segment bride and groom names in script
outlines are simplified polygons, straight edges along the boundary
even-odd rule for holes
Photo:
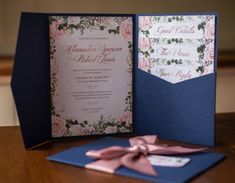
[[[101,44],[90,45],[86,48],[78,47],[77,43],[73,45],[68,45],[64,46],[64,52],[67,56],[66,60],[71,61],[79,62],[83,63],[94,62],[92,63],[108,64],[116,61],[116,59],[114,55],[112,54],[120,54],[123,48],[121,47],[107,47],[107,45]]]

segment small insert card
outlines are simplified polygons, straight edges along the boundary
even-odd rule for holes
[[[190,162],[190,158],[173,157],[167,156],[151,155],[147,157],[149,158],[148,159],[153,166],[157,166],[172,167],[182,167],[189,163]]]
[[[133,22],[132,17],[114,16],[49,16],[50,40],[50,54],[51,76],[51,109],[52,137],[75,136],[97,134],[128,133],[132,131],[132,87],[133,37]]]
[[[138,68],[171,83],[176,83],[198,77],[209,74],[214,72],[215,48],[215,15],[175,15],[169,16],[164,15],[160,16],[140,16],[138,21],[139,25],[138,46]]]

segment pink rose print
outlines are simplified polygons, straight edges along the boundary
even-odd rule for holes
[[[139,42],[138,42],[140,50],[145,52],[146,51],[147,51],[151,48],[152,44],[151,39],[146,37],[140,37],[139,40]]]
[[[215,24],[214,19],[212,19],[206,23],[205,30],[205,38],[208,39],[214,39],[215,31]]]
[[[151,28],[152,24],[152,17],[150,16],[140,16],[139,19],[139,28],[142,30],[146,30]]]
[[[139,68],[146,71],[152,67],[153,67],[153,65],[151,59],[143,57],[141,58],[139,58],[139,60],[138,64]]]
[[[102,26],[114,29],[117,28],[118,24],[114,21],[113,17],[94,17],[93,20],[94,25],[100,29],[99,27]]]
[[[78,134],[85,135],[89,135],[94,133],[94,129],[91,127],[86,127],[81,130],[80,128],[80,133]]]
[[[102,17],[93,17],[93,21],[94,25],[99,26],[103,25],[103,21],[104,21]]]
[[[65,126],[65,121],[61,118],[53,115],[51,116],[52,128],[52,136],[55,137],[62,137],[65,133],[65,129],[66,131]]]
[[[207,45],[206,46],[204,54],[204,60],[207,61],[214,61],[214,42],[212,42]]]
[[[68,18],[68,24],[77,24],[81,21],[80,20],[78,17],[70,16]]]
[[[126,113],[125,111],[123,115],[119,117],[118,121],[121,123],[124,123],[125,121],[125,126],[131,126],[132,122],[132,112],[128,111],[126,111]]]
[[[104,22],[106,26],[110,28],[114,28],[115,29],[118,25],[114,20],[114,18],[112,17],[108,17],[104,20],[106,21]]]
[[[211,65],[207,67],[206,67],[204,72],[203,75],[210,74],[208,73],[213,73],[214,71],[214,67],[215,66]]]
[[[129,21],[126,20],[122,22],[120,26],[120,30],[121,34],[125,40],[130,41],[132,40],[132,34],[133,30],[132,30],[133,28],[132,23],[133,22]]]
[[[52,39],[56,39],[56,38],[64,35],[65,34],[65,30],[64,29],[58,30],[58,28],[60,24],[62,21],[61,19],[58,23],[58,21],[53,21],[50,25],[50,36]]]
[[[106,134],[110,134],[118,132],[117,131],[117,127],[115,126],[110,126],[106,127],[104,131],[105,133]]]

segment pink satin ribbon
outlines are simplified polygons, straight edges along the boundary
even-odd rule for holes
[[[99,150],[91,150],[86,153],[87,156],[93,159],[97,160],[84,166],[87,168],[105,172],[110,173],[114,173],[117,168],[123,166],[141,173],[154,176],[157,176],[158,174],[153,167],[150,162],[147,158],[148,155],[161,155],[186,154],[199,152],[204,151],[208,148],[188,148],[179,146],[175,146],[161,145],[158,142],[157,135],[145,135],[147,136],[142,136],[131,138],[129,139],[130,147],[113,146]]]

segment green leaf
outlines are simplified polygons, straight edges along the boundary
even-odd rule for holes
[[[66,128],[70,128],[70,125],[68,124],[65,125]]]
[[[146,57],[150,56],[149,52],[147,51],[146,50],[145,55]]]
[[[62,30],[64,28],[63,25],[59,25],[58,28],[58,30]]]
[[[65,23],[61,25],[63,25],[63,27],[67,27],[68,25],[69,24]]]
[[[100,30],[104,30],[105,26],[100,26]]]
[[[204,66],[200,66],[195,70],[198,72],[203,73],[204,71]]]
[[[111,29],[109,29],[108,31],[111,35],[111,33],[118,34],[119,34],[119,30]]]
[[[63,18],[66,22],[68,18],[68,16],[63,16]]]
[[[51,23],[58,20],[52,17],[49,17],[49,24],[53,24]]]

